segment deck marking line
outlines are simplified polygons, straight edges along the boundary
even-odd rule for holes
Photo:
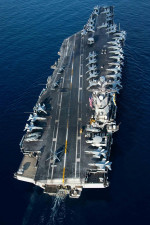
[[[67,127],[66,136],[65,147],[64,160],[63,174],[63,182],[62,180],[64,186],[65,171],[66,160],[67,148],[68,134],[68,120],[67,122]]]

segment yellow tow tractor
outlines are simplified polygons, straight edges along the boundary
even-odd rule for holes
[[[84,129],[80,128],[80,134],[82,134],[83,130]]]
[[[95,123],[95,119],[91,118],[90,121],[90,125],[93,123]]]
[[[114,92],[113,96],[113,100],[115,107],[116,105],[116,96]]]

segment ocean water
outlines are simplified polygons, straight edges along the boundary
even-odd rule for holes
[[[150,124],[150,0],[110,0],[106,1],[88,0],[81,1],[77,0],[72,1],[66,0],[0,0],[0,118],[0,141],[1,145],[0,162],[0,191],[1,195],[0,200],[0,225],[49,225],[53,224],[70,225],[102,225],[149,224],[150,216],[150,134],[149,130]],[[43,194],[41,189],[36,187],[31,184],[18,181],[13,178],[13,173],[17,171],[20,162],[22,158],[19,147],[19,143],[23,134],[23,129],[29,113],[32,109],[47,78],[52,72],[50,67],[58,57],[57,54],[63,40],[81,29],[86,22],[93,8],[96,4],[101,5],[115,5],[115,23],[121,23],[121,29],[127,30],[127,39],[125,45],[125,63],[122,81],[123,87],[117,100],[118,109],[117,118],[117,123],[121,122],[120,129],[114,136],[114,141],[111,158],[112,162],[112,171],[109,177],[111,184],[108,189],[94,190],[84,190],[80,199],[76,200],[67,199],[61,200],[55,199]]]

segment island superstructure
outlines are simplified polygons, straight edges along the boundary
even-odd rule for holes
[[[63,194],[68,195],[72,198],[78,198],[83,188],[105,188],[109,186],[108,175],[108,171],[111,170],[110,154],[113,141],[112,134],[120,128],[115,122],[117,109],[116,100],[116,95],[122,87],[120,82],[124,56],[122,48],[126,35],[126,31],[121,31],[114,22],[114,11],[112,6],[106,7],[95,6],[91,15],[87,23],[81,31],[64,40],[58,54],[60,57],[51,68],[55,69],[52,75],[48,77],[46,86],[41,92],[37,102],[33,109],[33,114],[29,115],[28,122],[25,127],[24,131],[26,131],[20,143],[21,150],[24,155],[18,170],[15,174],[15,177],[20,180],[32,183],[43,188],[45,193],[52,195]]]

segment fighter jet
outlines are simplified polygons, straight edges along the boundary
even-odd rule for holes
[[[107,34],[112,33],[116,32],[117,26],[116,24],[113,25],[107,28],[107,32],[105,33],[109,33]]]
[[[106,161],[104,158],[103,160],[97,163],[90,163],[89,166],[93,166],[98,168],[98,170],[102,170],[103,171],[107,169],[111,170],[111,166],[112,162]]]
[[[96,18],[89,18],[88,23],[89,24],[90,24],[94,25],[95,19]]]
[[[94,81],[89,81],[89,87],[88,85],[87,89],[88,91],[91,87],[96,86],[100,84],[100,82],[96,80],[92,80]]]
[[[127,36],[123,35],[114,35],[113,39],[119,41],[119,42],[126,39],[124,38]]]
[[[95,70],[92,74],[92,72],[89,73],[89,77],[86,79],[89,80],[93,78],[95,78],[99,75],[98,74]]]
[[[121,53],[119,53],[113,56],[118,56],[122,59],[124,59],[124,55]]]
[[[126,38],[123,36],[118,36],[120,37],[114,36],[116,37],[111,38],[117,41],[122,41]]]
[[[104,8],[103,6],[104,10],[104,11],[100,13],[102,14],[104,14],[107,13],[105,14],[110,13],[110,9],[108,8]]]
[[[93,52],[89,52],[89,55],[92,56],[97,56],[97,54],[94,50]]]
[[[116,73],[118,74],[109,74],[105,76],[108,78],[121,78],[122,77],[121,73]]]
[[[89,81],[90,86],[94,86],[99,84],[101,82],[96,79],[91,80],[93,81]]]
[[[39,141],[40,140],[35,137],[28,137],[30,138],[25,138],[24,141],[27,142]]]
[[[107,28],[110,29],[117,28],[117,25],[116,24],[112,24]]]
[[[90,23],[88,23],[87,25],[88,29],[90,26],[93,30],[94,29],[94,25]]]
[[[117,77],[112,78],[114,79],[110,78],[108,80],[108,85],[110,85],[114,82],[117,81]]]
[[[92,27],[90,28],[94,29],[94,21],[89,22],[87,23],[87,27]]]
[[[118,54],[122,53],[123,55],[123,50],[121,49],[117,49],[119,50],[109,51],[109,53],[114,54]]]
[[[58,160],[60,162],[60,160],[59,158],[58,155],[60,152],[57,153],[58,152],[54,153],[53,157],[52,155],[50,159],[51,159],[51,164],[53,162],[55,163],[56,160]],[[62,152],[62,151],[61,151]]]
[[[108,151],[104,149],[100,148],[97,149],[92,151],[93,150],[88,150],[84,152],[88,154],[93,154],[93,158],[100,158],[102,155],[105,159],[106,157],[106,155]]]
[[[90,32],[95,32],[94,27],[92,26],[88,26],[87,31]]]
[[[85,66],[89,66],[91,64],[95,64],[96,63],[96,59],[95,58],[93,59],[89,59],[89,61],[87,65]]]
[[[98,16],[98,12],[94,11],[93,10],[92,14]]]
[[[63,150],[63,148],[61,151],[55,152],[52,154],[53,155],[46,159],[47,162],[50,158],[50,162],[52,163],[56,163],[55,162],[57,159],[60,163],[60,160],[58,156]]]
[[[110,30],[105,33],[109,34],[114,33],[116,30],[116,28],[111,28]]]
[[[116,83],[118,81],[117,77],[113,77],[113,80],[111,76],[111,78],[109,77],[108,81],[108,85],[113,85],[115,81]]]
[[[120,36],[124,35],[125,36],[126,35],[126,31],[120,31],[122,32],[117,32],[112,35],[116,36]]]
[[[117,62],[116,65],[110,65],[111,67],[114,66],[116,66],[112,68],[108,68],[108,70],[112,69],[110,70],[114,69],[117,69],[121,71],[122,69],[121,65],[120,64],[119,62],[117,66]]]
[[[89,69],[86,73],[93,71],[96,71],[97,69],[96,65],[93,65],[93,64],[87,68]]]
[[[108,17],[112,17],[113,15],[113,13],[109,12],[110,13],[106,13],[107,18]]]
[[[90,64],[92,65],[88,65],[89,70],[95,70],[97,68],[95,64]]]
[[[118,85],[121,89],[122,87],[122,86],[120,82],[120,80],[118,80],[112,83],[112,88],[115,89]]]
[[[94,7],[94,10],[99,11],[99,6],[98,5]]]
[[[96,131],[96,133],[100,132],[100,129],[95,128],[91,126],[92,127],[87,127],[86,130],[87,132],[91,132],[95,133]]]
[[[39,117],[38,118],[37,113],[33,113],[33,116],[31,113],[27,121],[31,121],[30,120],[33,122],[38,121],[36,120],[43,121],[47,119],[43,117]]]
[[[116,46],[121,45],[120,41],[116,39],[117,40],[113,40],[106,43],[110,45],[116,45],[114,46],[118,45]]]
[[[89,56],[85,59],[93,58],[97,56],[96,52],[92,51],[94,52],[89,52]]]
[[[93,13],[91,14],[96,15],[98,16],[99,11],[99,8],[100,7],[96,6],[95,5],[94,9]]]
[[[108,65],[115,66],[120,66],[120,63],[118,62],[112,62],[107,64],[110,64]]]
[[[113,47],[120,47],[121,49],[121,45],[120,42],[115,41],[111,41],[108,43],[109,45],[108,49],[109,48],[112,46]],[[110,42],[111,42],[111,43],[110,44]]]
[[[46,114],[48,113],[45,111],[45,106],[44,102],[42,106],[39,102],[38,104],[35,104],[37,105],[33,108],[34,112],[37,112],[35,113],[40,112],[38,113],[42,112]]]
[[[30,122],[30,125],[28,124],[25,125],[25,127],[24,131],[27,130],[27,132],[32,132],[34,130],[42,130],[44,128],[40,127],[34,126],[33,122]]]
[[[126,36],[126,32],[124,31],[120,32],[117,32],[113,34],[115,36],[122,37],[124,40]]]
[[[33,133],[27,134],[27,138],[34,137],[38,138],[42,135],[41,134],[40,132],[37,132]]]
[[[110,41],[106,43],[114,45],[117,45],[121,43],[118,41]]]
[[[101,7],[105,10],[110,8],[108,6],[105,6]]]
[[[114,46],[116,45],[110,46],[107,48],[112,49],[118,50],[121,49],[121,45],[120,44],[118,45]]]
[[[86,30],[84,28],[81,32],[82,37],[83,36],[87,34]]]
[[[118,66],[114,68],[105,69],[108,71],[114,72],[116,74],[121,71],[122,71],[122,68],[119,66]]]
[[[94,146],[98,147],[103,146],[102,141],[102,137],[100,136],[95,136],[95,137],[90,140],[91,139],[87,140],[86,139],[86,143],[88,143],[92,145],[93,146]]]
[[[112,21],[113,17],[111,15],[110,17],[106,17],[106,22]],[[112,27],[112,29],[113,29],[113,28]]]
[[[97,29],[105,28],[109,25],[108,24],[106,21],[106,23],[102,23],[102,25],[96,28],[99,28]]]
[[[119,60],[124,59],[124,56],[121,54],[120,54],[116,56],[111,56],[108,58],[116,59],[117,61],[121,61]]]
[[[112,88],[112,92],[117,92],[119,95],[119,90],[120,90],[117,86]]]
[[[85,59],[93,60],[96,60],[96,56],[89,56]]]

